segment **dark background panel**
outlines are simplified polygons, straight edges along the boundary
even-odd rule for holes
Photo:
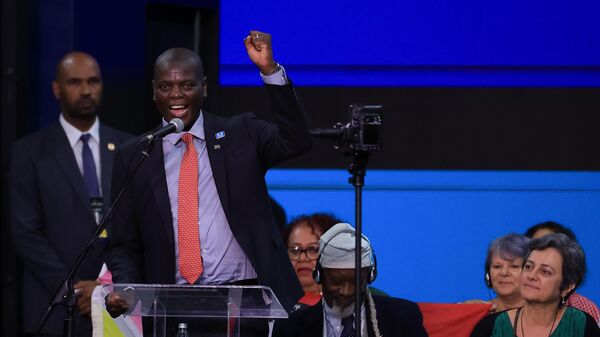
[[[336,122],[348,122],[348,105],[355,103],[379,104],[384,105],[383,150],[373,155],[370,164],[374,168],[521,170],[594,170],[600,167],[595,151],[598,140],[596,128],[599,124],[600,88],[492,88],[370,87],[300,87],[296,89],[302,97],[313,127],[330,127]],[[152,67],[155,57],[169,47],[182,46],[197,50],[204,60],[208,84],[208,95],[205,106],[208,111],[226,115],[252,110],[261,116],[267,110],[264,90],[260,87],[219,87],[219,5],[217,1],[174,1],[152,2],[139,0],[120,4],[118,12],[106,4],[78,1],[68,4],[58,1],[24,2],[22,15],[29,19],[30,25],[21,25],[26,39],[19,39],[28,63],[20,69],[26,95],[19,104],[18,122],[26,126],[17,129],[17,134],[22,135],[40,128],[57,119],[58,106],[50,90],[55,64],[64,53],[74,49],[87,51],[96,56],[102,68],[105,88],[100,115],[105,122],[136,134],[155,127],[161,118],[153,106],[151,89]],[[346,162],[340,155],[333,155],[327,140],[316,140],[314,149],[308,154],[287,163],[285,167],[344,167]],[[243,49],[240,36],[239,47]]]
[[[13,252],[8,225],[8,202],[6,185],[9,153],[9,146],[23,128],[23,119],[18,117],[22,111],[19,107],[20,103],[25,99],[24,83],[21,73],[26,64],[25,59],[27,54],[21,46],[25,45],[19,37],[25,33],[25,26],[21,24],[28,7],[25,2],[17,0],[1,0],[0,5],[0,91],[0,158],[1,168],[0,184],[2,188],[0,192],[1,200],[0,211],[0,282],[0,336],[17,336],[20,330],[21,323],[19,294],[20,290],[19,274],[20,267]]]
[[[600,156],[596,154],[600,139],[600,89],[596,88],[401,88],[379,87],[374,88],[338,87],[301,87],[296,90],[302,98],[313,128],[327,128],[338,122],[347,123],[349,119],[349,105],[355,103],[383,105],[383,150],[372,155],[369,166],[373,168],[398,169],[523,170],[600,170]],[[222,97],[235,97],[219,101],[221,109],[229,114],[250,109],[260,114],[268,109],[263,88],[258,87],[225,87],[220,89]],[[340,155],[332,155],[335,151],[328,140],[316,140],[312,152],[288,162],[283,166],[311,168],[345,167],[347,161]]]

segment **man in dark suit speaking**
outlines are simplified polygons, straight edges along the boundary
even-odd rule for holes
[[[55,97],[60,103],[61,113],[58,121],[46,128],[17,141],[12,148],[9,183],[10,221],[15,250],[23,262],[23,287],[24,331],[29,334],[33,333],[52,296],[80,253],[86,245],[96,225],[93,206],[97,215],[102,207],[99,202],[103,197],[105,205],[109,204],[113,156],[118,144],[126,141],[130,136],[99,122],[96,112],[102,97],[102,80],[99,66],[93,56],[80,52],[71,52],[60,60],[52,86]],[[90,298],[106,256],[108,236],[105,232],[83,262],[74,280],[79,296],[77,303],[80,315],[76,315],[78,336],[91,336],[91,324],[89,318],[91,305]],[[42,331],[43,336],[61,335],[65,308],[56,307]]]
[[[264,177],[267,169],[310,148],[311,142],[307,117],[300,108],[295,94],[283,68],[273,61],[270,34],[252,30],[244,41],[249,57],[259,70],[277,120],[277,125],[256,119],[250,112],[225,119],[200,109],[207,89],[201,60],[194,52],[181,48],[168,49],[156,59],[154,70],[153,90],[156,106],[162,115],[164,126],[173,118],[184,120],[184,132],[167,135],[157,142],[149,156],[132,179],[116,211],[112,225],[114,233],[111,252],[113,275],[115,283],[195,284],[208,285],[231,284],[259,284],[271,287],[284,306],[289,310],[303,294],[274,221]],[[118,191],[141,156],[139,146],[133,144],[121,148],[115,161],[113,192]],[[107,309],[114,317],[124,311],[112,293],[107,299]]]
[[[355,231],[349,224],[339,223],[322,235],[319,242],[320,255],[313,276],[316,282],[322,284],[323,298],[317,305],[293,312],[288,320],[280,320],[275,323],[274,337],[312,337],[316,336],[337,337],[356,336],[355,299]],[[367,284],[375,280],[377,273],[376,261],[372,247],[365,235],[361,241],[361,282],[359,290],[361,299],[361,336],[370,337],[392,336],[397,337],[427,337],[427,333],[423,326],[423,317],[416,303],[406,300],[391,297],[371,296]]]

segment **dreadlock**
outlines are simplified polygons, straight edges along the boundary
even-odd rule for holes
[[[374,303],[374,301],[368,288],[368,286],[366,291],[367,297],[367,299],[369,307],[370,317],[373,328],[375,335],[375,337],[383,337],[379,330],[378,325],[378,323],[376,317],[376,309]]]

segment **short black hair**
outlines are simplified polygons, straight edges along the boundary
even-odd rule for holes
[[[535,225],[531,227],[526,231],[525,235],[530,238],[533,238],[534,234],[539,230],[546,229],[550,230],[555,233],[561,233],[567,235],[572,241],[577,241],[576,236],[573,231],[569,228],[563,225],[553,221],[547,221]]]
[[[154,73],[155,75],[158,68],[169,66],[167,65],[177,64],[194,65],[196,68],[196,76],[200,82],[204,82],[204,69],[202,59],[193,51],[186,48],[172,48],[165,51],[160,55],[156,58],[154,65]]]
[[[552,233],[536,239],[531,240],[529,247],[530,249],[528,256],[534,251],[544,250],[548,248],[553,248],[557,250],[563,259],[562,264],[562,272],[563,278],[560,287],[560,291],[563,291],[571,285],[575,285],[573,289],[567,296],[568,297],[583,282],[586,271],[586,264],[585,255],[580,245],[566,235],[561,233]]]
[[[87,53],[82,51],[76,50],[69,52],[61,57],[56,66],[55,73],[55,81],[59,81],[62,75],[66,62],[74,58],[82,58],[80,57],[86,58],[93,62],[98,69],[98,72],[101,73],[99,64],[95,58],[91,55]]]

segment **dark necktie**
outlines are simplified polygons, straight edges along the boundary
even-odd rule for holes
[[[342,319],[342,323],[343,329],[341,333],[340,337],[355,337],[356,335],[356,331],[354,325],[354,315],[351,315],[347,317]]]
[[[88,144],[89,138],[92,136],[89,134],[82,134],[80,138],[83,144],[82,149],[83,176],[90,197],[100,197],[100,192],[99,188],[96,168],[93,155],[91,150]]]

